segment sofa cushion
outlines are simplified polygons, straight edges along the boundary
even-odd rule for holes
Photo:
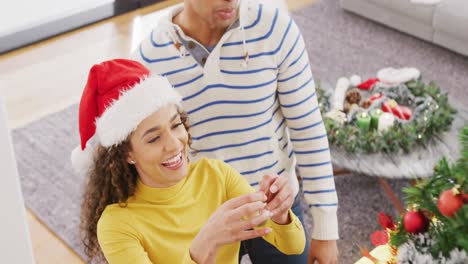
[[[437,7],[434,14],[434,19],[433,26],[436,31],[441,31],[452,34],[456,36],[460,39],[468,40],[468,1],[464,0],[443,0]]]
[[[433,21],[433,17],[435,6],[431,5],[415,4],[410,2],[410,0],[365,0],[376,4],[390,9],[403,15],[410,17],[423,23],[428,25],[432,25]]]

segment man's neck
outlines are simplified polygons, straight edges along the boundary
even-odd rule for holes
[[[209,24],[195,15],[185,9],[180,12],[180,13],[173,17],[173,23],[174,23],[181,27],[185,34],[191,37],[203,45],[208,47],[215,46],[219,41],[229,26],[221,27],[217,27]]]

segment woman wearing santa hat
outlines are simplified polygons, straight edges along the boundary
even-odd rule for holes
[[[72,152],[72,162],[75,170],[88,176],[82,204],[81,227],[86,254],[90,261],[104,256],[111,263],[238,263],[239,241],[258,237],[262,237],[285,254],[301,254],[305,245],[305,235],[301,223],[291,210],[293,192],[287,181],[288,177],[265,176],[260,184],[260,191],[255,192],[243,177],[231,167],[221,161],[204,158],[192,163],[188,162],[188,151],[191,141],[186,113],[180,110],[181,99],[165,78],[158,76],[149,76],[149,71],[138,62],[121,59],[115,59],[92,66],[81,100],[79,112],[79,126],[81,145]],[[271,196],[282,197],[281,202],[270,211],[264,209]]]

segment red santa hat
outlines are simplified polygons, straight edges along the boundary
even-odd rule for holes
[[[73,150],[71,160],[76,173],[85,173],[92,167],[95,142],[105,147],[115,146],[121,143],[136,129],[140,122],[163,106],[171,103],[180,104],[181,98],[165,77],[157,76],[150,76],[150,71],[138,62],[124,59],[115,59],[94,65],[90,70],[87,82],[82,95],[79,108],[79,129],[81,145]],[[93,144],[88,143],[93,139]]]

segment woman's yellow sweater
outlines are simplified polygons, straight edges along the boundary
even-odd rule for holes
[[[197,162],[190,164],[187,176],[174,186],[167,188],[155,188],[149,187],[138,181],[135,195],[129,198],[127,207],[123,208],[116,204],[107,205],[98,223],[97,232],[99,243],[106,258],[110,264],[123,263],[195,263],[191,258],[189,250],[193,239],[207,220],[226,200],[255,191],[240,174],[231,167],[221,161],[204,158]],[[272,232],[263,238],[286,254],[299,254],[303,252],[305,245],[305,235],[302,225],[296,216],[290,211],[291,224],[285,225],[279,225],[270,220],[264,225],[272,228]],[[222,246],[216,255],[216,263],[238,264],[238,257],[240,242]]]

